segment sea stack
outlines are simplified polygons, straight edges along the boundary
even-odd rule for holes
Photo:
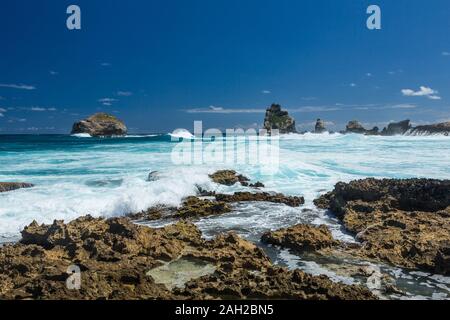
[[[287,111],[282,110],[280,104],[272,104],[266,111],[264,122],[264,127],[270,134],[274,130],[279,130],[280,135],[281,134],[294,133],[298,132],[296,131],[295,120],[291,117],[290,117]]]
[[[71,134],[88,134],[94,137],[105,136],[121,136],[127,134],[127,128],[123,122],[114,116],[104,113],[97,113],[84,120],[74,123]]]
[[[343,133],[353,133],[369,135],[378,135],[379,133],[379,128],[377,127],[372,128],[374,129],[369,130],[365,129],[361,124],[360,122],[356,120],[352,120],[347,124],[346,129]]]
[[[325,126],[325,122],[322,120],[321,119],[317,119],[315,127],[315,133],[319,134],[322,133],[326,132],[327,130]]]
[[[402,135],[406,133],[407,131],[411,129],[411,127],[410,120],[405,120],[398,122],[390,123],[387,128],[384,128],[381,134],[384,135]]]
[[[34,186],[34,185],[29,183],[15,182],[0,182],[0,193],[5,192],[11,191],[24,188],[30,188]]]

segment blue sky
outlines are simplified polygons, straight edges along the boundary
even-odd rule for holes
[[[68,133],[74,121],[100,111],[112,113],[125,121],[132,132],[167,132],[177,128],[192,128],[194,120],[204,120],[204,128],[255,127],[263,122],[265,108],[273,102],[279,103],[295,117],[300,130],[310,129],[316,118],[324,118],[332,129],[342,129],[349,120],[358,119],[368,126],[382,126],[390,121],[409,118],[416,123],[450,121],[450,3],[446,0],[417,1],[413,0],[380,1],[332,0],[276,0],[154,0],[150,1],[50,0],[7,0],[0,3],[0,133]],[[82,31],[69,31],[66,27],[66,8],[71,4],[79,5],[82,12]],[[371,4],[380,5],[382,12],[382,30],[371,31],[366,28],[366,8]]]

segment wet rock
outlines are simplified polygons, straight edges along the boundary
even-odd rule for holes
[[[428,125],[424,125],[415,127],[408,131],[407,134],[412,135],[428,135],[439,134],[446,135],[446,136],[450,135],[450,122],[446,122],[442,123]]]
[[[15,190],[23,188],[29,188],[34,187],[34,185],[29,183],[13,182],[0,182],[0,193],[2,192],[6,192]]]
[[[355,253],[371,259],[375,259],[387,262],[397,266],[424,270],[435,273],[450,274],[450,269],[448,263],[448,252],[450,237],[450,221],[448,217],[450,213],[450,180],[414,179],[401,180],[391,179],[378,180],[374,179],[365,179],[344,183],[338,183],[333,191],[315,200],[316,206],[330,210],[340,218],[347,230],[355,234],[358,240],[362,242],[362,248]]]
[[[181,207],[177,211],[174,217],[181,218],[194,218],[205,217],[213,215],[218,215],[226,213],[232,211],[228,204],[222,201],[213,201],[200,199],[196,197],[187,197],[184,201]]]
[[[223,234],[209,241],[204,239],[196,226],[183,221],[158,229],[154,229],[134,224],[127,218],[97,219],[85,216],[66,224],[57,220],[51,225],[40,225],[34,222],[24,232],[24,237],[20,243],[0,247],[0,299],[193,299],[261,298],[292,299],[376,299],[366,288],[335,283],[324,276],[314,277],[297,270],[291,271],[273,266],[270,260],[260,248],[232,233]],[[81,281],[79,289],[71,290],[65,285],[69,275],[68,266],[77,265],[81,271]],[[198,272],[193,272],[191,263],[183,268],[185,261],[201,262]],[[162,273],[160,267],[167,264],[178,269],[174,272]],[[185,277],[177,277],[181,273],[190,273]]]
[[[370,130],[366,129],[356,120],[352,120],[347,124],[346,129],[343,133],[353,133],[369,135],[377,135],[379,130],[379,128],[378,127],[374,127],[374,128]]]
[[[148,181],[150,182],[159,180],[161,177],[161,173],[157,171],[153,171],[149,173],[147,180]]]
[[[123,122],[114,116],[104,113],[97,113],[84,120],[78,122],[74,124],[72,130],[71,134],[78,134],[85,133],[90,135],[94,137],[103,136],[121,136],[127,134],[127,128]]]
[[[398,122],[394,123],[390,123],[387,127],[388,128],[384,128],[381,134],[390,136],[393,135],[402,135],[406,133],[407,131],[411,129],[410,119]]]
[[[215,196],[217,201],[230,202],[260,201],[278,203],[284,204],[293,207],[298,207],[304,203],[304,198],[295,196],[286,196],[280,193],[274,193],[260,192],[256,193],[246,192],[237,192],[233,194],[216,194]]]
[[[325,122],[323,120],[319,119],[317,119],[315,127],[315,131],[314,132],[318,134],[326,132],[327,130],[325,126]]]
[[[232,170],[220,170],[208,176],[212,179],[213,182],[224,185],[229,186],[235,185],[236,183],[247,184],[247,186],[250,180],[246,177],[237,173],[236,171]]]
[[[270,134],[274,129],[279,130],[279,134],[296,133],[296,129],[295,120],[289,116],[288,112],[282,110],[280,105],[276,104],[272,104],[266,111],[264,122],[264,127]]]
[[[265,233],[261,239],[262,242],[296,250],[297,251],[311,250],[314,251],[334,246],[340,243],[334,239],[329,229],[325,225],[315,226],[303,224],[299,224],[291,227]]]

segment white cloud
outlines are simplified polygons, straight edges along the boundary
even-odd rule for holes
[[[317,98],[315,97],[302,97],[301,99],[304,101],[310,101],[317,100]]]
[[[53,70],[49,71],[50,75],[58,75],[59,73],[55,71],[51,71]]]
[[[372,73],[366,73],[367,78],[368,77],[372,77]]]
[[[34,90],[37,88],[33,86],[32,85],[18,84],[0,84],[0,87],[9,88],[25,90]]]
[[[6,109],[2,108],[0,108],[0,112],[4,113],[4,112],[8,111]]]
[[[354,87],[358,86],[354,83],[350,83],[350,85],[349,83],[350,87]]]
[[[420,90],[416,91],[415,91],[411,89],[405,89],[401,90],[401,91],[404,96],[415,97],[421,96],[422,97],[426,97],[433,100],[439,100],[442,98],[436,94],[439,92],[428,87],[424,86],[420,86]]]
[[[441,55],[446,56],[450,56],[450,52],[445,51],[441,53],[443,54]]]
[[[107,67],[111,66],[111,64],[107,62],[102,62],[100,65],[103,67]]]
[[[265,108],[257,109],[238,109],[226,108],[211,106],[208,108],[195,108],[186,110],[187,113],[209,113],[224,114],[245,113],[265,113]]]
[[[52,111],[56,111],[57,109],[53,107],[48,108],[44,107],[40,107],[37,106],[29,108],[30,111],[39,112]]]
[[[118,91],[117,94],[119,96],[132,96],[133,94],[132,92],[128,91]]]
[[[103,105],[106,106],[110,106],[115,102],[119,100],[112,98],[101,98],[103,99],[99,99],[98,102],[99,102]]]
[[[265,94],[271,94],[271,91],[269,90],[263,90],[262,93]]]

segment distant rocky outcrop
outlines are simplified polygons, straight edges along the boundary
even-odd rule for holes
[[[410,120],[403,120],[403,121],[391,123],[386,128],[385,127],[381,133],[383,135],[389,135],[387,136],[396,135],[402,135],[406,133],[407,131],[411,129],[411,127]]]
[[[407,134],[412,135],[423,135],[442,134],[448,136],[450,135],[450,122],[445,122],[443,123],[442,123],[427,125],[418,126],[411,129],[407,132]]]
[[[297,133],[296,129],[295,120],[289,116],[288,112],[282,110],[280,105],[276,104],[272,104],[270,108],[267,109],[265,116],[264,123],[264,127],[269,133],[276,129],[279,130],[279,134],[293,133]]]
[[[323,120],[319,119],[317,119],[315,127],[315,131],[314,132],[319,134],[322,133],[326,132],[327,130],[325,126],[325,122]]]
[[[379,128],[377,127],[372,128],[374,129],[369,130],[364,128],[359,121],[355,120],[352,120],[347,124],[346,129],[344,132],[345,133],[353,133],[370,135],[374,135],[378,134],[379,130]]]
[[[34,185],[29,183],[7,182],[0,182],[0,193],[2,192],[6,192],[15,190],[23,188],[30,188],[34,186]]]
[[[114,116],[104,113],[97,113],[84,120],[74,123],[71,134],[88,134],[94,137],[103,136],[121,136],[127,134],[127,128],[123,122]]]

